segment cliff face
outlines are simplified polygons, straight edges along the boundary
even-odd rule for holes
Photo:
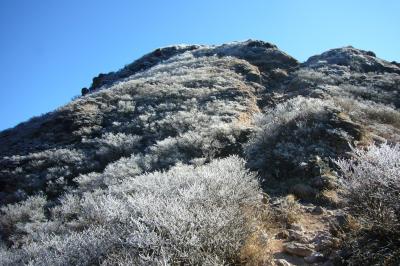
[[[32,195],[44,195],[45,219],[57,220],[53,207],[60,205],[60,197],[75,197],[96,191],[106,191],[126,179],[157,171],[166,171],[175,165],[185,164],[195,166],[207,165],[219,159],[235,155],[246,159],[246,167],[258,172],[265,190],[273,195],[292,192],[308,200],[322,199],[326,204],[336,204],[325,197],[326,190],[335,187],[335,180],[321,180],[320,176],[329,175],[335,170],[331,160],[348,155],[352,146],[365,146],[373,142],[400,142],[400,65],[377,58],[374,53],[347,47],[336,49],[314,56],[302,63],[281,51],[274,45],[260,41],[249,40],[220,46],[184,45],[157,49],[118,71],[95,77],[89,93],[52,112],[30,120],[0,133],[0,204],[22,202]],[[16,229],[10,226],[1,233],[7,243],[12,242]],[[294,183],[302,181],[303,189],[281,184]],[[80,212],[75,212],[69,219],[79,219]]]

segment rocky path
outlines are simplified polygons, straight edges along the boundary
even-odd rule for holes
[[[308,205],[300,205],[301,211],[296,222],[289,225],[287,229],[278,230],[270,241],[269,244],[275,265],[281,266],[300,265],[322,265],[324,266],[333,265],[333,261],[335,260],[337,251],[340,246],[341,240],[332,234],[332,225],[337,222],[341,214],[340,210],[327,210],[320,206]]]

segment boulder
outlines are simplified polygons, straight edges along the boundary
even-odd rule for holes
[[[297,241],[301,243],[306,243],[310,242],[310,238],[307,236],[301,231],[292,230],[288,230],[289,236],[289,240],[292,241]]]
[[[81,95],[83,96],[89,93],[89,89],[88,89],[85,87],[81,89]]]
[[[283,246],[283,250],[287,253],[293,255],[299,256],[301,257],[305,257],[309,256],[313,253],[313,249],[308,246],[309,245],[293,242],[288,242],[290,243],[285,243]]]
[[[339,248],[341,244],[341,240],[335,237],[329,236],[322,236],[322,237],[315,239],[316,244],[316,248],[314,248],[318,251],[324,251],[328,250],[337,249]]]

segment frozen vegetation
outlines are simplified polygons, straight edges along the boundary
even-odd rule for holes
[[[377,58],[375,54],[350,47],[338,48],[312,57],[302,64],[273,45],[265,42],[251,40],[218,46],[184,45],[159,48],[117,71],[95,77],[88,93],[53,111],[0,133],[0,265],[266,265],[275,263],[269,242],[273,240],[272,226],[290,227],[293,222],[300,220],[301,206],[289,193],[299,200],[344,212],[354,218],[354,226],[339,229],[341,244],[324,250],[323,260],[355,265],[368,263],[396,265],[399,257],[399,166],[400,116],[399,107],[400,71],[399,64]],[[368,246],[364,244],[378,235],[382,240]]]

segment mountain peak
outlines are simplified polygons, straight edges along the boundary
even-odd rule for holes
[[[111,72],[107,74],[100,74],[94,78],[90,90],[92,91],[104,86],[108,86],[119,80],[130,76],[141,71],[144,71],[156,65],[161,62],[169,59],[174,56],[188,52],[197,57],[213,55],[224,56],[231,56],[246,60],[262,69],[267,69],[280,67],[282,68],[293,67],[298,64],[297,60],[281,51],[277,47],[277,46],[270,43],[258,40],[246,40],[248,41],[234,42],[221,45],[173,45],[157,49],[147,54],[121,69],[115,72]]]
[[[398,65],[389,62],[384,60],[377,57],[374,52],[357,49],[351,46],[348,46],[329,50],[321,54],[310,57],[304,64],[304,65],[309,67],[316,68],[322,67],[326,65],[332,65],[348,67],[352,70],[356,71],[365,72],[387,72],[400,73],[400,69]]]

